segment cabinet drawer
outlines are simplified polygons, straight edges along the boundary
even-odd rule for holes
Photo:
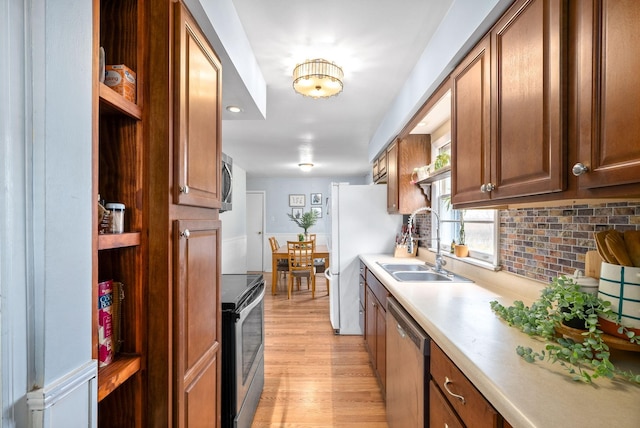
[[[366,270],[366,283],[376,297],[380,304],[382,308],[386,311],[387,307],[387,298],[389,294],[387,290],[384,286],[375,276],[370,270]]]
[[[432,340],[431,345],[431,374],[434,382],[465,425],[476,427],[501,427],[501,417],[482,395],[456,366]],[[454,394],[464,398],[457,398]]]
[[[464,428],[464,426],[449,403],[433,380],[429,384],[429,426],[433,427]]]

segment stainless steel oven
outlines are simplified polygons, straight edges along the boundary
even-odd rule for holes
[[[264,300],[265,286],[262,274],[232,275],[222,275],[222,327],[223,331],[222,342],[222,427],[250,428],[264,385]]]

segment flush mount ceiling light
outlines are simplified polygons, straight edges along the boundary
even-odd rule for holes
[[[342,68],[332,62],[322,59],[315,59],[306,61],[301,64],[296,65],[293,72],[293,86],[294,90],[304,96],[315,98],[321,98],[330,97],[339,94],[343,88],[343,72]]]
[[[314,166],[313,163],[299,163],[298,165],[302,172],[309,172],[312,168]]]
[[[226,109],[227,110],[232,113],[238,113],[242,112],[242,108],[238,107],[239,106],[235,106],[229,105],[231,106],[227,106]]]

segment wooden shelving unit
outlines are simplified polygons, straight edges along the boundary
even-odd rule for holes
[[[146,307],[147,285],[147,251],[146,232],[148,220],[145,197],[147,170],[145,155],[147,150],[143,136],[144,124],[144,87],[147,61],[144,47],[148,44],[145,17],[145,2],[141,0],[94,0],[93,40],[94,69],[93,122],[93,190],[97,200],[98,196],[108,202],[119,202],[125,205],[125,234],[98,234],[97,203],[94,212],[93,249],[93,293],[95,305],[93,309],[93,358],[98,359],[97,283],[110,279],[123,283],[124,295],[120,313],[120,348],[112,362],[98,370],[98,426],[103,427],[140,427],[145,425],[147,343],[146,339],[147,317]],[[133,103],[100,81],[98,59],[101,46],[105,51],[106,64],[124,64],[136,73],[136,99]]]

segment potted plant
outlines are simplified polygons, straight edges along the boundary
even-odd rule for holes
[[[300,217],[296,217],[289,213],[287,214],[291,220],[304,230],[304,235],[305,239],[308,238],[308,229],[317,223],[317,214],[313,211],[303,213]]]
[[[525,306],[522,301],[515,301],[513,306],[506,307],[495,301],[490,302],[492,310],[512,326],[531,336],[538,336],[547,342],[542,351],[534,351],[531,347],[518,346],[515,352],[528,362],[542,361],[546,359],[553,363],[559,363],[577,381],[588,383],[599,377],[613,378],[617,377],[640,385],[640,375],[616,368],[610,359],[610,353],[607,338],[600,327],[600,317],[610,318],[613,314],[610,302],[602,300],[596,295],[581,291],[580,286],[571,279],[561,276],[544,288],[539,299],[529,307]],[[630,343],[640,346],[640,337],[623,325],[619,325],[618,331],[626,336]],[[581,324],[582,330],[569,329],[565,327],[571,321]]]
[[[460,210],[460,227],[458,235],[458,240],[454,247],[454,250],[456,257],[468,257],[468,248],[466,244],[465,237],[464,213],[464,210]]]

